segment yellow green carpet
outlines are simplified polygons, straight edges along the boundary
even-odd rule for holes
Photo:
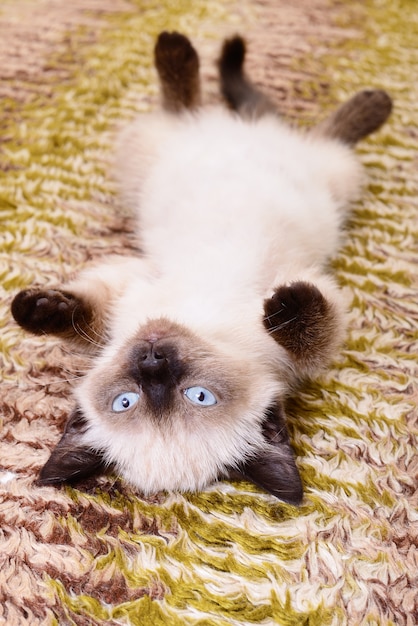
[[[371,0],[341,2],[337,0],[73,0],[0,0],[0,366],[0,624],[189,626],[295,625],[412,626],[418,623],[418,409],[418,12],[415,0]],[[70,390],[85,363],[55,340],[28,336],[15,325],[10,314],[10,301],[18,290],[33,284],[53,286],[67,278],[91,260],[133,247],[130,218],[117,203],[109,171],[115,128],[136,113],[157,107],[158,91],[151,57],[155,37],[163,28],[188,33],[201,53],[208,102],[218,100],[215,65],[221,38],[239,31],[249,43],[248,70],[291,121],[307,125],[357,90],[371,85],[389,90],[396,105],[390,123],[358,149],[370,181],[349,222],[346,243],[332,265],[351,302],[349,335],[340,355],[322,378],[305,386],[289,404],[290,430],[305,488],[305,499],[300,509],[282,503],[246,483],[220,483],[199,494],[160,493],[149,499],[133,492],[115,477],[86,482],[80,489],[36,487],[33,480],[59,438],[72,403]]]

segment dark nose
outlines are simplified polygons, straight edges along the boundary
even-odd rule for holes
[[[158,342],[154,343],[147,342],[147,345],[143,346],[138,359],[138,364],[141,371],[150,373],[157,373],[168,366],[169,356],[166,349],[162,345],[158,345]]]
[[[138,342],[133,348],[130,356],[128,373],[138,384],[141,388],[150,410],[160,417],[164,410],[168,410],[173,397],[173,393],[187,369],[180,356],[178,347],[172,339],[162,338],[155,341],[142,340]]]
[[[145,390],[148,385],[165,385],[171,386],[177,383],[184,373],[185,367],[180,357],[175,343],[164,338],[153,341],[144,340],[139,342],[133,347],[129,361],[129,373],[141,386]]]

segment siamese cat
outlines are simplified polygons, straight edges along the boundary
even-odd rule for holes
[[[138,236],[143,253],[133,256],[113,257],[84,271],[74,282],[55,289],[31,288],[16,294],[11,307],[15,320],[25,329],[37,334],[50,333],[84,346],[94,357],[94,364],[75,389],[75,405],[63,435],[40,474],[40,483],[46,485],[73,482],[98,472],[113,470],[145,495],[162,490],[196,491],[221,478],[242,476],[284,501],[298,505],[304,492],[286,428],[284,401],[302,379],[314,376],[333,358],[344,337],[344,302],[336,284],[323,267],[339,246],[341,230],[350,202],[358,196],[363,173],[352,148],[357,141],[379,128],[391,112],[391,99],[381,90],[361,91],[310,132],[301,132],[284,124],[271,101],[252,84],[244,70],[245,42],[239,35],[224,42],[218,65],[221,91],[229,107],[202,107],[198,55],[189,40],[181,34],[162,32],[155,46],[155,62],[161,86],[162,111],[137,118],[119,137],[116,162],[122,202],[138,215]]]

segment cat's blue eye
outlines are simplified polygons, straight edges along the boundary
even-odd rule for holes
[[[192,402],[197,405],[205,407],[215,405],[217,402],[216,398],[212,392],[207,389],[200,386],[194,386],[196,387],[191,387],[184,390],[185,396]]]
[[[117,413],[126,411],[130,409],[137,404],[138,400],[139,400],[140,394],[135,392],[126,392],[118,395],[113,401],[112,406],[112,410]]]

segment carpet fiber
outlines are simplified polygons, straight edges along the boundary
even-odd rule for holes
[[[1,310],[0,359],[2,375],[0,397],[0,623],[12,626],[21,624],[181,626],[239,626],[244,624],[410,626],[418,624],[418,510],[417,410],[418,386],[418,17],[415,0],[212,0],[0,0],[0,242]],[[157,32],[177,29],[191,36],[202,56],[207,101],[218,100],[215,62],[222,37],[239,31],[249,43],[248,71],[291,122],[308,125],[357,90],[371,85],[389,90],[396,105],[389,124],[357,149],[368,173],[368,183],[347,227],[347,239],[332,267],[351,301],[349,334],[340,355],[323,377],[305,386],[288,405],[289,425],[306,495],[300,509],[282,503],[246,483],[219,483],[199,494],[159,494],[146,499],[114,477],[84,482],[79,489],[36,487],[34,479],[59,437],[72,404],[70,388],[87,363],[53,339],[28,336],[15,325],[10,314],[10,300],[18,290],[34,284],[54,286],[89,262],[111,252],[126,253],[133,247],[130,219],[118,206],[109,172],[115,128],[136,113],[154,108],[159,100],[151,53]]]

